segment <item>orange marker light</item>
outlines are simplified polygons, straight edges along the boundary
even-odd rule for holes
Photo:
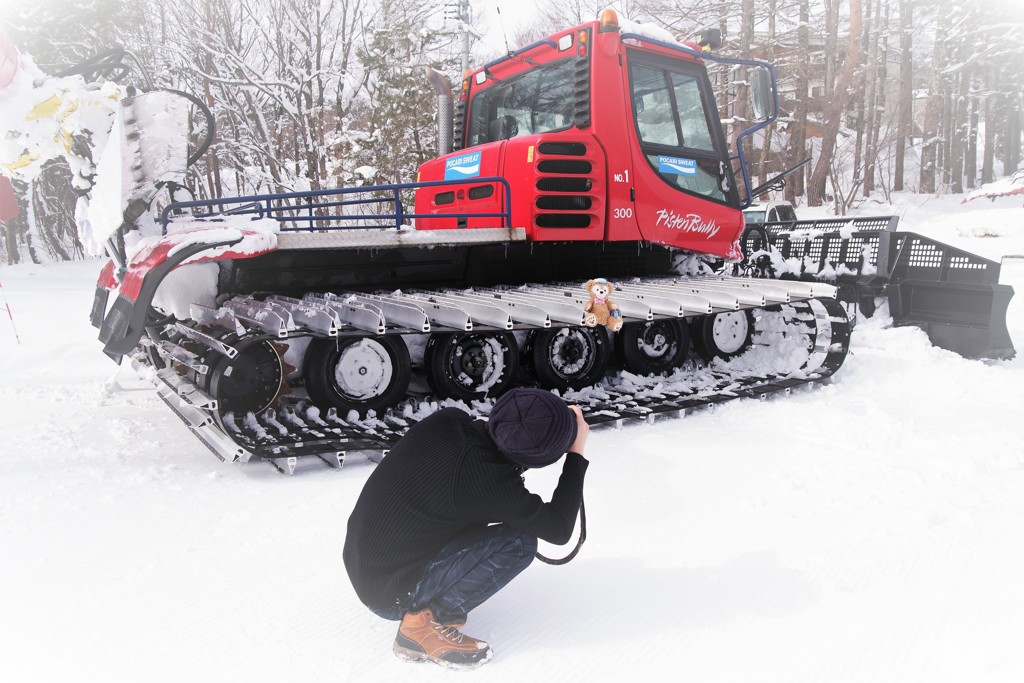
[[[617,12],[613,9],[609,8],[602,11],[599,17],[599,32],[603,33],[612,31],[617,32],[619,31],[619,18]]]

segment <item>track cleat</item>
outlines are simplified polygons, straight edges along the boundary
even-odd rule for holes
[[[401,623],[392,649],[399,658],[411,661],[430,661],[451,669],[470,669],[480,667],[492,657],[493,652],[487,643],[462,634],[456,626],[443,624],[436,620],[430,609],[415,613],[406,613]]]

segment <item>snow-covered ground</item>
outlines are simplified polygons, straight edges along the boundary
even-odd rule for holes
[[[978,363],[930,346],[923,332],[874,319],[857,326],[850,356],[832,384],[766,401],[740,401],[676,420],[592,432],[587,488],[588,540],[578,558],[562,568],[536,564],[471,616],[465,632],[490,641],[497,656],[473,676],[486,681],[601,681],[624,680],[871,682],[1024,681],[1024,447],[1024,360]],[[390,654],[394,625],[372,616],[356,599],[342,566],[341,553],[349,509],[374,464],[353,456],[341,471],[309,466],[286,478],[267,465],[225,465],[216,460],[157,399],[152,389],[103,357],[87,318],[99,262],[0,268],[0,280],[20,338],[0,311],[0,681],[432,681],[456,675],[435,666],[403,663]],[[1024,253],[1024,210],[1018,197],[990,202],[908,196],[897,199],[903,226],[991,257]],[[1006,261],[1002,280],[1018,289],[1009,311],[1009,329],[1018,349],[1024,350],[1024,261]],[[530,485],[543,493],[553,485],[557,468],[531,473]],[[110,394],[103,387],[112,377],[124,387]],[[871,206],[863,213],[888,213],[889,206]]]

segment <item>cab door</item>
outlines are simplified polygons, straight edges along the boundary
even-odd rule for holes
[[[633,156],[636,215],[644,238],[651,241],[724,257],[733,257],[735,244],[743,225],[737,190],[733,185],[731,167],[705,68],[695,61],[633,48],[627,50],[627,90],[630,95],[627,128]]]

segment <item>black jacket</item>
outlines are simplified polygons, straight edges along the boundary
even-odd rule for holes
[[[345,565],[358,597],[372,609],[388,609],[415,587],[426,565],[458,534],[499,521],[551,543],[564,544],[571,538],[582,496],[583,483],[588,461],[575,452],[567,454],[560,479],[549,503],[526,489],[521,475],[522,469],[505,458],[496,448],[483,421],[477,421],[461,410],[447,407],[413,426],[373,471],[363,489],[350,516],[344,551]]]

